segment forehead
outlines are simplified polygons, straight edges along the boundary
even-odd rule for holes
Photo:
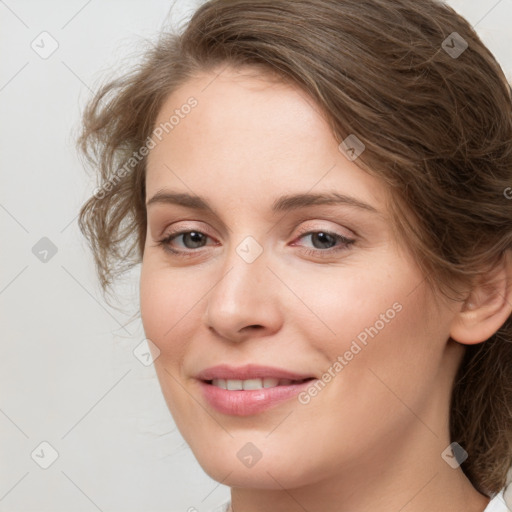
[[[199,75],[185,83],[167,98],[158,114],[155,127],[164,126],[174,116],[173,127],[163,134],[149,154],[147,162],[147,198],[167,186],[177,190],[204,196],[232,193],[241,200],[261,202],[263,198],[275,197],[284,193],[303,193],[315,188],[314,193],[333,189],[375,204],[382,203],[383,198],[375,178],[368,175],[339,151],[337,142],[325,117],[313,100],[297,87],[278,81],[275,76],[266,76],[255,70],[235,70],[228,68]],[[196,104],[193,108],[184,108],[192,97]]]
[[[167,97],[158,114],[155,126],[165,126],[174,114],[179,114],[179,120],[175,117],[171,132],[176,140],[188,137],[208,136],[208,143],[216,133],[216,142],[232,149],[238,144],[245,141],[248,134],[253,138],[254,145],[266,142],[265,147],[274,140],[279,144],[283,144],[285,137],[297,140],[314,137],[319,140],[328,127],[319,110],[310,97],[297,87],[279,81],[277,77],[246,68],[238,69],[228,68],[215,71],[205,72],[189,80]],[[189,113],[181,114],[179,110],[188,111],[187,104],[193,98],[197,104]],[[232,139],[226,138],[220,127],[229,130]]]

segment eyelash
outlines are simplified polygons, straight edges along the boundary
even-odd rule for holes
[[[320,249],[307,249],[304,251],[306,255],[310,256],[331,257],[349,248],[355,241],[337,233],[332,232],[325,230],[312,230],[305,229],[300,230],[298,239],[308,235],[322,233],[334,238],[334,241],[341,242],[342,245],[333,248],[329,248],[324,250]],[[198,230],[183,230],[181,231],[173,232],[157,242],[156,246],[162,247],[166,251],[173,255],[181,258],[194,257],[197,250],[191,249],[187,251],[178,251],[170,247],[171,241],[181,235],[193,232],[195,233],[199,233],[208,237],[208,235]]]

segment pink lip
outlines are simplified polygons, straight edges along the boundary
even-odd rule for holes
[[[212,385],[209,381],[216,379],[230,379],[245,380],[253,378],[266,378],[287,379],[299,381],[313,377],[311,374],[300,374],[279,368],[249,364],[241,367],[232,367],[228,365],[220,365],[208,368],[195,375],[199,382],[203,396],[210,406],[224,414],[238,416],[247,416],[260,413],[285,401],[295,396],[313,382],[312,380],[256,390],[226,390]]]
[[[278,386],[271,388],[265,388],[257,390],[226,390],[203,381],[199,381],[204,399],[215,409],[224,414],[238,416],[247,416],[257,414],[277,405],[282,402],[295,396],[310,385],[313,381],[311,380],[296,384]]]
[[[232,379],[245,380],[253,378],[265,378],[265,377],[281,379],[300,380],[313,377],[311,374],[301,374],[289,371],[281,368],[265,366],[249,364],[241,367],[233,367],[228,365],[222,364],[205,369],[197,374],[196,378],[203,381],[217,379]]]

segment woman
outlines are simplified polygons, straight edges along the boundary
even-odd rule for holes
[[[274,511],[398,511],[498,512],[507,510],[505,485],[512,460],[512,111],[510,90],[501,68],[465,19],[439,1],[389,0],[212,0],[199,7],[181,35],[164,34],[135,70],[101,88],[86,109],[80,146],[98,171],[99,189],[80,211],[80,227],[90,242],[104,291],[126,269],[141,262],[140,311],[164,397],[179,429],[206,474],[231,488],[231,500],[222,509],[237,512]]]

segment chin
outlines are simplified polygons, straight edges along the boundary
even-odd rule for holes
[[[310,484],[319,479],[320,473],[319,468],[314,467],[303,454],[297,455],[297,450],[282,448],[279,453],[262,452],[261,458],[251,466],[245,464],[237,457],[238,444],[235,438],[234,443],[237,447],[231,454],[224,448],[220,448],[217,454],[211,447],[203,447],[199,450],[192,449],[193,454],[206,474],[216,481],[230,487],[237,487],[274,490],[291,489]]]

